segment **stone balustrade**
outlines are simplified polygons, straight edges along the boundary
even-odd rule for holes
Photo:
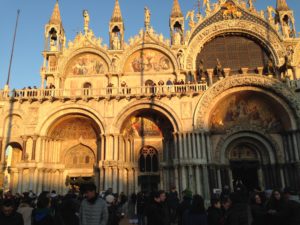
[[[180,94],[195,94],[200,93],[206,91],[208,87],[206,83],[199,84],[172,85],[156,86],[129,87],[109,87],[96,89],[92,88],[70,89],[27,89],[6,91],[2,90],[0,92],[0,100],[5,100],[14,99],[18,100],[27,99],[68,98],[92,98],[123,97],[152,96],[170,96]]]

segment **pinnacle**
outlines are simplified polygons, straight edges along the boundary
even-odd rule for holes
[[[49,23],[54,24],[61,24],[61,18],[59,6],[58,0],[57,0],[55,5],[54,8],[51,18],[49,22]]]
[[[277,11],[286,11],[290,10],[287,4],[286,0],[277,0],[277,6],[276,7]]]
[[[115,0],[115,4],[113,14],[111,18],[111,22],[121,22],[123,21],[121,12],[120,5],[118,0]]]
[[[182,14],[180,6],[178,0],[174,0],[173,5],[172,11],[171,13],[171,17],[183,17],[183,14]]]

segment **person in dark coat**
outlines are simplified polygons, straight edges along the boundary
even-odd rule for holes
[[[230,195],[231,205],[231,206],[227,212],[225,218],[225,225],[248,225],[248,217],[247,204],[243,203],[243,197],[241,193],[237,192],[238,193],[233,193]]]
[[[265,206],[261,196],[257,193],[255,193],[251,198],[251,207],[252,221],[252,225],[265,225],[267,221],[267,210]]]
[[[211,200],[211,205],[207,211],[208,217],[208,225],[223,225],[224,223],[224,218],[223,213],[221,207],[221,200],[219,198],[215,197],[214,196]]]
[[[162,207],[160,201],[160,193],[158,192],[154,192],[153,195],[153,199],[151,204],[147,207],[146,214],[148,223],[146,224],[151,225],[164,225],[164,221],[163,218],[164,216]]]
[[[15,204],[13,200],[11,199],[7,200],[3,200],[5,201],[2,203],[0,215],[0,224],[3,225],[24,225],[24,223],[23,218],[21,214],[15,211]]]
[[[33,210],[32,215],[32,225],[55,225],[54,218],[52,214],[51,213],[51,208],[50,210],[51,204],[50,196],[48,192],[43,192],[39,195],[37,203],[37,208]]]
[[[175,223],[176,221],[177,213],[177,209],[179,205],[178,191],[177,193],[176,188],[177,187],[173,186],[168,196],[167,200],[170,211],[170,218],[172,223]]]
[[[163,214],[163,224],[166,225],[170,225],[171,223],[170,214],[170,210],[168,205],[166,201],[166,195],[165,191],[161,190],[160,192],[159,190],[160,198],[160,203],[162,208]]]
[[[286,202],[282,196],[282,195],[279,190],[274,189],[272,193],[269,201],[267,205],[268,214],[267,218],[267,222],[268,224],[277,225],[287,225],[288,213],[287,205]]]
[[[192,200],[192,192],[188,190],[185,190],[183,193],[183,200],[179,205],[177,210],[178,220],[178,225],[182,225],[183,224],[182,219],[183,221],[183,215],[187,209],[188,210],[191,206]]]
[[[139,192],[137,195],[137,213],[138,221],[138,225],[143,225],[145,224],[144,220],[145,212],[146,198],[144,193],[143,192]]]
[[[293,190],[289,188],[285,188],[284,193],[284,197],[286,201],[288,214],[288,225],[299,225],[300,223],[300,203],[295,200],[298,200],[299,202],[299,198]],[[295,199],[294,196],[297,196]]]
[[[64,198],[60,207],[60,217],[63,222],[62,224],[67,225],[79,225],[79,219],[77,215],[75,215],[79,213],[80,202],[76,200],[76,195],[70,191]]]
[[[191,207],[189,208],[191,209],[186,210],[183,216],[183,225],[208,225],[206,212],[205,211],[204,202],[203,198],[199,195],[194,195]]]

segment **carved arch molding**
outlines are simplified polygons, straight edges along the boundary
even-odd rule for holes
[[[284,57],[286,54],[286,50],[281,41],[278,35],[269,28],[258,24],[257,23],[244,20],[226,20],[215,23],[201,29],[196,29],[196,34],[194,33],[187,50],[186,59],[186,68],[190,70],[196,70],[196,62],[197,54],[200,52],[204,45],[215,37],[221,34],[232,33],[241,33],[249,35],[261,41],[270,51],[274,59],[277,66],[284,64]]]
[[[234,76],[228,77],[218,82],[208,89],[199,101],[194,115],[194,125],[196,129],[201,130],[207,130],[207,125],[206,116],[210,111],[210,107],[216,97],[227,90],[237,87],[246,87],[244,86],[256,87],[271,91],[272,92],[284,99],[291,108],[295,114],[297,118],[296,118],[298,128],[300,125],[300,101],[297,97],[291,90],[286,87],[286,85],[276,79],[271,78],[263,76],[250,75],[246,76]]]

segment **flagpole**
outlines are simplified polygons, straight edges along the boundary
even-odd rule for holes
[[[5,88],[6,89],[8,90],[9,89],[9,85],[10,79],[11,69],[13,57],[14,52],[15,44],[16,37],[18,24],[20,11],[18,8],[17,12],[17,16],[15,28],[14,34],[12,47],[10,59],[8,74],[6,83]]]

